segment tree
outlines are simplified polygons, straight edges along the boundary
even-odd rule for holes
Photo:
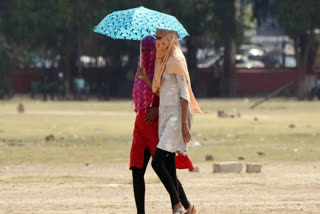
[[[66,88],[70,90],[70,84],[71,72],[76,70],[76,62],[79,57],[82,45],[81,41],[88,35],[97,20],[97,16],[100,16],[103,7],[104,1],[100,0],[95,1],[83,0],[85,1],[65,0],[49,0],[45,1],[37,0],[31,0],[27,1],[21,0],[11,0],[9,4],[7,11],[4,17],[4,29],[5,35],[10,43],[16,46],[14,56],[17,57],[21,52],[35,50],[35,49],[54,52],[61,57],[61,65],[63,65],[66,79]]]
[[[315,29],[320,28],[320,2],[316,0],[295,1],[285,0],[280,1],[275,1],[274,4],[275,14],[279,23],[281,27],[288,36],[292,38],[295,43],[296,56],[297,62],[297,67],[304,67],[308,65],[313,64],[314,58],[312,58],[314,50],[312,47],[314,47],[316,41],[315,38]],[[287,6],[290,4],[290,7]]]
[[[175,1],[167,1],[165,7],[167,8],[164,12],[174,15],[184,26],[187,30],[190,36],[185,38],[186,41],[187,53],[186,57],[188,64],[189,71],[192,75],[197,69],[197,63],[198,65],[197,56],[197,52],[198,50],[206,40],[207,37],[210,37],[210,42],[214,39],[212,27],[214,24],[214,16],[212,8],[213,8],[213,1],[209,0],[179,0]]]
[[[12,91],[9,80],[7,79],[8,75],[13,69],[12,59],[8,48],[3,39],[0,39],[0,99],[6,96],[10,97],[12,95]]]
[[[237,32],[236,11],[235,0],[227,0],[229,1],[221,0],[215,0],[214,8],[214,12],[216,16],[219,21],[216,30],[220,36],[220,37],[224,44],[224,63],[223,67],[224,73],[224,79],[223,86],[224,84],[225,95],[230,96],[235,96],[237,92],[237,84],[235,65],[236,44],[237,36]]]
[[[303,89],[305,84],[303,80],[305,75],[304,71],[309,68],[314,64],[316,54],[319,44],[316,38],[315,30],[320,28],[320,1],[316,0],[293,1],[289,0],[283,0],[279,1],[274,1],[272,6],[278,21],[281,27],[284,31],[294,42],[296,59],[299,70],[299,84],[297,94],[298,98],[302,99],[306,93]]]
[[[11,96],[13,92],[9,81],[7,77],[11,73],[14,68],[13,64],[12,57],[9,46],[8,45],[3,36],[2,25],[3,27],[3,19],[4,13],[2,12],[6,9],[8,2],[8,0],[4,0],[0,2],[0,99],[6,96],[10,97]]]

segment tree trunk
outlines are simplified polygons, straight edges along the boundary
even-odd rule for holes
[[[71,71],[71,64],[70,60],[71,56],[71,49],[67,47],[66,49],[65,47],[64,60],[65,70],[64,81],[66,94],[69,94],[71,90],[69,89],[71,89],[70,85]]]
[[[301,66],[301,59],[300,54],[299,43],[299,39],[295,39],[294,42],[295,60],[296,58],[296,67],[300,68]]]
[[[226,2],[227,9],[229,12],[229,16],[226,16],[225,25],[225,29],[224,36],[225,34],[224,47],[224,66],[223,64],[224,72],[224,81],[225,79],[224,85],[225,95],[228,96],[236,96],[237,94],[237,79],[235,65],[236,44],[235,39],[236,41],[236,30],[235,9],[235,0],[231,0]]]
[[[194,39],[196,38],[191,37],[187,37],[186,43],[187,47],[186,62],[187,60],[188,69],[190,74],[190,78],[193,79],[194,79],[195,72],[197,69],[197,49]]]
[[[309,56],[311,49],[311,48],[313,41],[313,36],[314,35],[305,33],[300,38],[300,53],[298,52],[300,63],[299,61],[298,78],[298,82],[297,86],[298,86],[296,95],[298,99],[298,100],[302,100],[306,98],[308,93],[307,88],[309,87],[305,84],[308,84],[308,81],[305,81],[306,73],[306,72],[310,65],[309,60]]]
[[[235,42],[232,38],[228,38],[227,36],[225,43],[224,58],[224,63],[223,68],[224,66],[225,80],[225,95],[230,96],[236,96],[237,92],[237,80],[235,66],[235,57],[236,47]]]
[[[302,53],[302,62],[305,68],[306,67],[309,65],[309,55],[311,50],[311,46],[313,42],[313,37],[312,33],[309,35],[305,35],[305,42],[304,46]]]
[[[119,84],[121,80],[122,67],[121,64],[122,64],[121,59],[121,52],[119,48],[118,48],[116,49],[115,49],[112,56],[111,73],[111,78],[109,81],[110,88],[110,92],[112,97],[116,97],[119,96]]]
[[[65,86],[66,94],[70,94],[72,87],[72,71],[75,71],[76,65],[75,67],[77,55],[72,48],[73,47],[66,47],[64,51],[64,57],[65,73],[64,71],[65,77],[64,82]]]

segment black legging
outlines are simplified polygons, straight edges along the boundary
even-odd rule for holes
[[[173,208],[175,204],[181,202],[185,209],[189,208],[190,204],[187,198],[183,188],[180,182],[177,178],[176,172],[175,153],[171,153],[158,148],[157,148],[152,162],[152,166],[158,176],[168,192],[170,196],[172,207]]]
[[[149,149],[146,149],[144,153],[144,159],[143,168],[141,169],[134,167],[132,167],[133,186],[135,199],[137,210],[137,214],[145,214],[145,184],[144,175],[151,155],[150,154]],[[178,185],[178,190],[182,205],[183,205],[186,210],[190,205],[189,201],[188,201],[184,191],[180,182],[177,180],[179,187]],[[165,166],[170,165],[168,161],[165,161]],[[175,166],[175,157],[174,159],[174,168]],[[173,206],[175,204],[172,204],[172,208]],[[169,170],[172,171],[174,170]]]
[[[144,159],[143,168],[141,169],[134,167],[132,167],[133,186],[135,201],[136,202],[137,214],[145,214],[145,182],[144,177],[147,166],[151,155],[149,149],[147,148],[144,153]]]

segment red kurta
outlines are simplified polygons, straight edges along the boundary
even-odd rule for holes
[[[158,132],[158,117],[153,123],[147,123],[144,118],[146,112],[145,110],[141,110],[137,112],[134,130],[133,135],[133,140],[130,155],[130,170],[133,166],[141,169],[143,166],[144,156],[144,152],[146,148],[148,148],[152,157],[153,157],[159,141]],[[189,157],[186,155],[177,154],[176,159],[176,167],[179,169],[189,169],[189,171],[193,171],[194,167]],[[155,95],[152,104],[153,107],[159,106],[159,97]]]

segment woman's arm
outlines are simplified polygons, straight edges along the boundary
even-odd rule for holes
[[[183,76],[179,75],[176,75],[177,81],[178,86],[180,95],[180,100],[182,113],[181,118],[182,128],[181,126],[182,135],[184,142],[187,143],[191,140],[191,136],[189,124],[189,107],[190,97],[186,80]]]
[[[189,110],[188,101],[182,98],[180,98],[182,113],[181,121],[182,125],[182,134],[184,142],[187,143],[191,140],[191,135],[188,123],[188,114]]]

